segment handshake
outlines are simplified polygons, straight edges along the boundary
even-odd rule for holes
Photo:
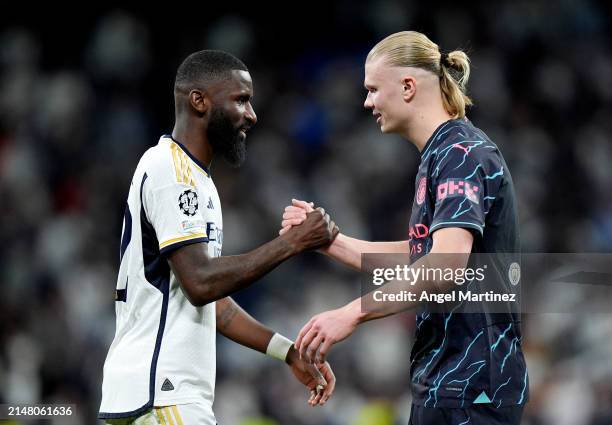
[[[296,252],[299,252],[326,247],[331,244],[339,233],[339,228],[322,207],[314,208],[313,203],[292,199],[292,205],[285,208],[279,234],[291,245]]]
[[[335,378],[326,360],[327,355],[333,344],[342,341],[352,334],[360,322],[361,314],[361,299],[357,300],[343,307],[318,314],[311,318],[301,329],[294,343],[293,352],[303,364],[309,364],[322,372],[327,383],[322,392],[311,392],[311,397],[309,401],[311,405],[323,404],[330,398],[335,386]],[[322,208],[315,208],[313,204],[293,199],[291,205],[285,208],[281,225],[280,236],[291,243],[296,253],[304,250],[317,249],[346,264],[355,265],[355,260],[331,253],[330,247],[339,233],[339,229]],[[360,259],[360,252],[354,245],[346,245],[346,239],[341,243],[352,256]],[[301,375],[294,370],[294,374],[303,382]],[[309,379],[317,374],[309,374]]]

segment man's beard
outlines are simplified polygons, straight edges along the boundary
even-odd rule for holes
[[[242,129],[236,129],[223,111],[219,107],[212,110],[207,132],[209,142],[213,149],[215,155],[219,154],[223,156],[226,161],[233,167],[238,167],[242,165],[246,158],[246,145],[245,140],[240,131]]]

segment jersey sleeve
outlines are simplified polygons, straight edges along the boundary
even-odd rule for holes
[[[433,162],[431,172],[432,190],[435,201],[434,213],[430,228],[430,232],[447,227],[459,227],[469,229],[482,235],[485,225],[485,220],[487,212],[498,193],[504,172],[503,165],[494,151],[486,146],[482,147],[471,142],[458,142],[448,147],[439,154]]]
[[[154,230],[159,244],[160,253],[166,255],[172,251],[184,245],[203,242],[208,242],[206,230],[206,224],[200,203],[203,195],[193,184],[176,178],[173,170],[164,169],[168,164],[163,164],[155,169],[149,171],[155,175],[143,184],[143,204],[147,218]]]

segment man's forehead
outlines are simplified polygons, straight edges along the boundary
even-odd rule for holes
[[[365,66],[365,70],[364,83],[367,84],[371,84],[377,81],[381,76],[384,72],[385,67],[379,59],[377,59],[370,61],[366,62]]]
[[[252,81],[251,75],[248,71],[238,70],[231,71],[232,76],[231,80],[233,83],[233,88],[236,89],[252,91],[253,86]]]
[[[211,93],[233,93],[237,92],[252,93],[253,90],[251,77],[248,71],[237,70],[233,70],[228,73],[230,74],[212,83],[207,90]]]

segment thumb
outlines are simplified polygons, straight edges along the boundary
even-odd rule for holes
[[[326,387],[327,386],[327,382],[323,375],[319,369],[319,368],[312,364],[311,365],[311,373],[312,375],[315,379],[315,385],[318,386]]]

